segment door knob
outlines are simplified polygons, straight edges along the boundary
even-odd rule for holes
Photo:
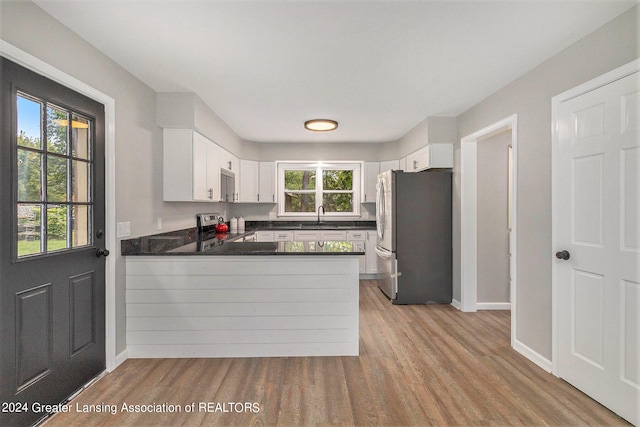
[[[96,255],[98,257],[102,256],[106,257],[109,256],[110,251],[108,249],[100,248],[98,250],[97,248]]]
[[[570,253],[566,250],[562,250],[555,253],[556,258],[563,260],[569,260],[570,258]]]

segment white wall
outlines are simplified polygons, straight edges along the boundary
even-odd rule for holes
[[[463,137],[516,113],[518,114],[518,228],[517,327],[516,336],[519,341],[551,361],[552,334],[551,297],[551,270],[553,250],[551,246],[551,97],[640,57],[639,22],[640,7],[636,6],[490,96],[458,117],[458,135]],[[454,271],[459,271],[460,237],[460,196],[459,187],[460,148],[458,143],[456,149],[456,168],[454,190],[454,244],[455,258]],[[454,278],[454,296],[460,296],[460,275]]]

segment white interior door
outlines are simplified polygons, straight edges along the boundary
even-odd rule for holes
[[[557,148],[555,186],[557,198],[554,213],[556,236],[554,271],[556,296],[557,370],[558,375],[634,424],[640,423],[640,198],[640,94],[639,73],[637,72],[560,103],[557,112]]]

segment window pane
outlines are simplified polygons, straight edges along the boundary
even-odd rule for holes
[[[26,98],[22,96],[17,96],[17,124],[18,128],[17,143],[20,146],[29,147],[39,149],[41,148],[41,125],[42,121],[41,116],[41,104],[32,100]]]
[[[316,172],[313,170],[285,170],[284,174],[285,176],[285,190],[314,190],[316,187]]]
[[[315,212],[315,194],[302,194],[298,193],[286,192],[285,195],[285,212]]]
[[[67,136],[68,130],[68,113],[55,107],[47,106],[47,151],[63,154],[68,154],[68,140]]]
[[[49,252],[68,248],[67,237],[67,205],[47,205],[47,251]]]
[[[41,253],[41,205],[37,204],[17,204],[18,243],[17,244],[19,257]]]
[[[323,190],[353,190],[353,170],[323,170]]]
[[[77,205],[73,206],[72,225],[72,247],[85,246],[91,244],[91,235],[90,210],[89,206],[85,205]]]
[[[74,113],[72,116],[72,155],[75,157],[90,160],[90,143],[91,127],[90,129],[91,122],[87,119]]]
[[[67,176],[68,174],[67,159],[49,155],[47,158],[47,201],[52,202],[62,202],[67,201]]]
[[[323,196],[323,205],[326,212],[353,212],[353,193],[324,193]]]
[[[42,155],[39,153],[30,151],[19,148],[17,153],[18,161],[18,189],[17,193],[19,201],[41,201],[42,191],[42,181],[41,177]]]
[[[72,201],[77,202],[89,202],[90,188],[89,182],[90,170],[90,164],[86,162],[73,160],[72,162],[73,166],[72,179]]]

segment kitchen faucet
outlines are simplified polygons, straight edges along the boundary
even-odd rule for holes
[[[320,225],[320,211],[322,208],[322,213],[325,214],[325,209],[323,205],[320,205],[318,208],[317,225]]]

